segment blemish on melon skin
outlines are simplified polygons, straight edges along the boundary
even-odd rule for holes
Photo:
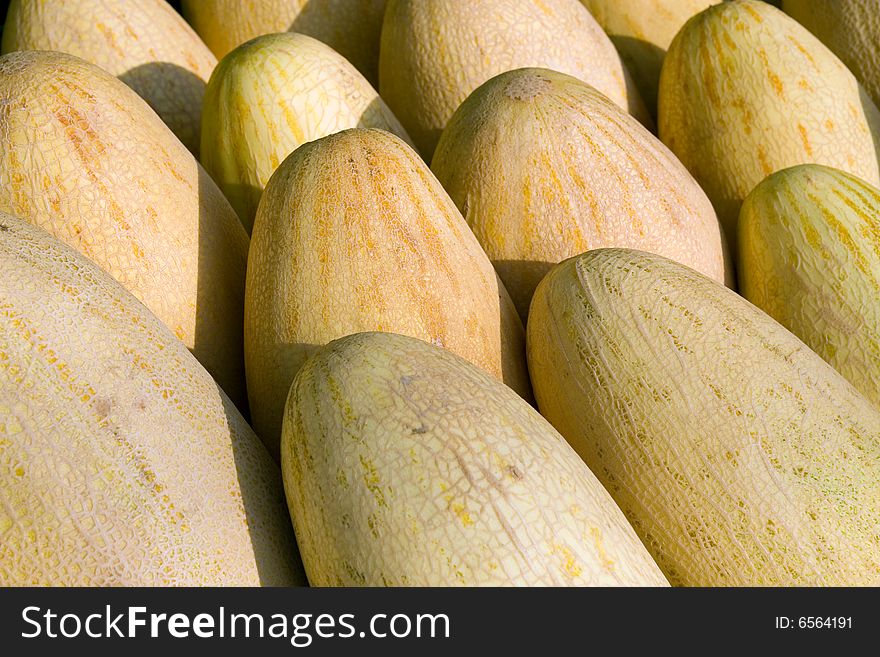
[[[94,409],[97,415],[101,418],[105,418],[110,414],[112,407],[112,402],[110,399],[102,397],[97,397],[94,401]]]

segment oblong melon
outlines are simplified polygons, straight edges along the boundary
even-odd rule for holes
[[[525,400],[481,370],[453,354],[416,339],[385,333],[361,333],[332,342],[308,361],[298,373],[285,408],[282,444],[282,471],[289,504],[310,582],[318,586],[579,585],[666,585],[666,581],[607,492],[561,436]]]
[[[880,406],[880,190],[845,172],[819,165],[802,165],[771,174],[747,196],[739,215],[740,249],[738,270],[742,295],[789,329],[840,372],[869,399]]]
[[[370,127],[388,130],[409,141],[405,131],[366,79],[340,55],[321,42],[301,34],[284,33],[258,37],[235,49],[223,58],[211,78],[205,95],[201,152],[201,162],[233,205],[246,228],[251,230],[259,199],[268,180],[281,161],[301,144],[348,128]]]
[[[581,0],[612,41],[630,72],[645,103],[651,113],[656,116],[659,77],[665,53],[677,32],[689,18],[712,5],[719,0]]]
[[[875,104],[880,103],[880,64],[875,54],[880,46],[880,18],[875,0],[782,0],[781,7],[789,15],[805,27],[821,41],[848,67],[870,95]]]
[[[653,124],[635,87],[613,45],[587,10],[576,0],[431,0],[389,0],[385,11],[379,60],[380,74],[379,91],[414,140],[421,154],[429,161],[442,131],[454,111],[474,89],[498,73],[523,67],[543,67],[569,74],[586,81],[647,124]]]
[[[34,226],[0,212],[0,538],[0,586],[44,585],[89,586],[224,585],[288,585],[305,583],[284,500],[279,471],[262,444],[215,382],[171,332],[127,291],[87,259]]]
[[[186,146],[198,157],[201,109],[205,86],[218,61],[192,29],[164,0],[66,0],[47,3],[43,0],[11,0],[3,29],[2,53],[18,50],[46,50],[66,52],[84,59],[119,77],[148,103]]]
[[[528,357],[535,393],[542,414],[564,435],[610,492],[671,582],[685,585],[879,585],[880,576],[880,411],[829,365],[780,324],[730,290],[684,266],[656,255],[620,249],[599,249],[564,262],[549,273],[535,292],[528,324]]]
[[[815,37],[780,10],[758,0],[743,0],[715,5],[689,20],[678,34],[666,54],[660,80],[658,120],[659,136],[697,179],[713,203],[735,253],[736,224],[742,200],[767,174],[799,164],[816,163],[839,168],[880,186],[877,145],[880,141],[880,113],[851,72]]]
[[[452,198],[485,249],[525,321],[534,289],[552,265],[589,249],[610,246],[635,248],[668,256],[723,282],[725,269],[721,230],[714,209],[703,191],[672,153],[640,124],[588,84],[573,77],[546,69],[530,68],[502,73],[482,85],[465,100],[449,121],[433,157],[431,168]]]
[[[217,57],[221,58],[239,45],[253,38],[266,34],[290,31],[305,34],[326,43],[348,60],[375,86],[378,79],[379,44],[385,0],[181,0],[183,14]]]
[[[0,57],[0,95],[7,100],[0,111],[0,209],[40,226],[99,264],[157,315],[192,351],[241,409],[245,407],[242,343],[242,313],[248,237],[227,200],[190,153],[139,96],[112,75],[76,57],[61,53],[23,50]]]
[[[284,402],[296,371],[316,348],[347,334],[375,330],[401,333],[445,347],[490,372],[529,399],[531,395],[524,357],[523,326],[504,287],[462,216],[419,156],[397,136],[375,129],[351,129],[302,145],[281,164],[267,185],[256,218],[248,265],[245,306],[245,354],[248,391],[254,424],[259,434],[277,453]]]

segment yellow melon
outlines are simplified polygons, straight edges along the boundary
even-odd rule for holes
[[[784,11],[805,27],[821,41],[848,67],[870,95],[875,104],[880,103],[880,63],[876,56],[880,43],[880,16],[876,2],[871,0],[783,0],[781,6]]]
[[[432,169],[455,202],[492,261],[524,320],[535,287],[554,264],[592,248],[622,246],[658,253],[690,265],[721,282],[726,278],[721,230],[713,208],[706,195],[672,153],[644,127],[592,87],[576,78],[546,69],[521,69],[496,76],[473,92],[451,118],[434,154]]]
[[[329,341],[357,332],[378,330],[405,334],[445,347],[481,367],[529,399],[531,394],[525,362],[522,324],[506,290],[458,210],[419,156],[397,136],[375,129],[351,129],[302,145],[281,164],[267,185],[257,213],[248,264],[245,304],[245,355],[249,397],[256,430],[277,454],[284,403],[295,373],[310,354]]]
[[[586,81],[647,124],[653,123],[614,46],[587,10],[576,0],[431,0],[389,0],[385,12],[380,53],[380,93],[402,123],[428,162],[442,131],[454,111],[474,89],[497,74],[522,67],[543,67],[569,74]]]
[[[201,108],[206,83],[217,62],[214,56],[185,21],[163,0],[115,0],[109,3],[102,0],[66,0],[47,3],[43,0],[11,0],[3,29],[2,52],[6,53],[17,50],[49,50],[66,52],[84,59],[117,76],[145,99],[182,142],[198,157]]]
[[[44,585],[91,586],[122,585],[289,585],[306,583],[284,502],[280,474],[267,451],[224,393],[174,335],[127,291],[86,258],[30,224],[0,212],[0,538],[0,586]]]
[[[718,2],[718,0],[581,0],[610,38],[630,72],[649,111],[656,116],[658,83],[664,55],[676,33],[690,17]]]
[[[112,75],[69,54],[25,50],[0,57],[0,96],[7,99],[0,112],[0,209],[38,225],[98,263],[158,316],[186,344],[242,409],[245,403],[241,330],[248,237],[233,209],[195,159],[139,96]]]
[[[409,141],[405,131],[377,93],[356,69],[327,45],[302,34],[284,33],[258,37],[237,48],[224,57],[212,76],[205,95],[201,154],[201,161],[233,205],[247,229],[251,230],[259,199],[270,176],[285,157],[301,144],[347,128],[371,127],[389,130]]]
[[[265,34],[289,31],[305,34],[326,43],[346,58],[373,84],[377,83],[379,43],[385,0],[181,0],[183,14],[217,57],[221,58],[237,46],[251,39]]]
[[[758,0],[739,0],[713,6],[689,20],[675,38],[664,60],[659,89],[659,136],[690,171],[712,201],[735,253],[736,223],[741,204],[746,195],[770,173],[799,164],[816,163],[842,169],[876,185],[880,185],[876,141],[880,141],[880,113],[850,71],[820,41],[782,11]]]

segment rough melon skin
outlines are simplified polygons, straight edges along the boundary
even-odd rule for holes
[[[880,412],[841,376],[790,332],[732,291],[682,265],[648,253],[603,248],[566,261],[549,273],[535,293],[528,324],[528,363],[541,413],[567,438],[618,503],[672,584],[682,585],[879,585],[880,573]]]
[[[44,0],[14,0],[10,3],[3,32],[2,53],[18,50],[46,50],[67,52],[82,58],[117,76],[144,98],[183,143],[198,157],[201,109],[205,85],[218,61],[188,24],[163,0],[68,0],[48,2]]]
[[[498,73],[523,67],[543,67],[573,75],[589,83],[646,124],[653,124],[636,89],[612,43],[586,9],[576,0],[431,0],[389,0],[385,12],[380,53],[380,93],[412,137],[426,161],[430,161],[441,132],[456,109],[474,89]]]
[[[689,20],[675,38],[666,55],[660,79],[658,122],[660,137],[690,171],[710,197],[735,252],[736,224],[741,203],[747,194],[770,173],[799,164],[816,163],[842,169],[880,186],[876,141],[880,139],[880,113],[850,71],[808,31],[779,10],[763,2],[742,0],[713,6]]]
[[[581,585],[667,585],[665,579],[609,495],[562,437],[525,401],[481,370],[453,354],[416,339],[385,333],[361,333],[332,342],[307,362],[296,377],[285,408],[282,444],[282,471],[290,510],[302,547],[310,583],[320,586]]]
[[[651,113],[656,117],[658,83],[664,55],[675,35],[688,19],[719,0],[580,0],[610,37],[630,72],[645,103]]]
[[[691,266],[720,281],[726,277],[721,231],[714,209],[705,194],[673,154],[644,127],[592,87],[576,78],[546,69],[521,69],[501,74],[480,86],[456,111],[441,138],[431,166],[483,246],[525,321],[534,288],[555,263],[593,248],[619,246],[659,253]]]
[[[775,173],[756,187],[743,203],[739,221],[740,239],[739,271],[741,294],[789,329],[840,372],[871,401],[880,406],[880,212],[880,190],[842,171],[818,165],[802,165]]]
[[[7,99],[0,112],[0,209],[40,226],[96,262],[156,314],[189,347],[240,408],[246,408],[241,330],[248,237],[233,209],[195,159],[139,96],[113,76],[71,55],[36,51],[10,53],[0,58],[0,96]]]
[[[784,0],[781,5],[783,10],[817,37],[850,69],[872,98],[875,104],[880,103],[880,64],[875,56],[880,46],[880,17],[876,0]]]
[[[183,14],[217,57],[221,58],[239,45],[251,39],[265,34],[289,31],[305,34],[326,43],[352,63],[374,86],[377,82],[379,44],[385,0],[181,0]]]
[[[0,408],[0,586],[43,585],[288,585],[305,583],[277,469],[263,445],[210,376],[164,325],[104,271],[42,230],[0,212]]]
[[[366,79],[340,55],[321,42],[301,34],[284,33],[263,36],[250,41],[225,56],[211,78],[205,96],[202,141],[202,163],[229,199],[247,229],[251,230],[260,196],[269,178],[281,161],[301,144],[347,128],[370,127],[388,130],[410,141],[403,128]]]
[[[248,264],[245,304],[245,355],[248,390],[255,429],[277,455],[285,399],[297,370],[316,348],[348,334],[374,330],[401,333],[445,347],[488,371],[528,399],[532,399],[525,361],[523,327],[508,294],[464,219],[419,156],[397,136],[375,129],[351,129],[303,145],[283,162],[268,183],[257,213]]]

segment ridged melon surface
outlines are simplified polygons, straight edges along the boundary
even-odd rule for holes
[[[416,339],[385,333],[361,333],[332,342],[307,362],[297,375],[285,408],[281,463],[286,491],[310,582],[314,585],[394,586],[507,585],[666,585],[666,581],[610,496],[562,437],[525,400],[481,370],[453,354]]]
[[[656,137],[591,86],[571,76],[549,70],[531,68],[503,73],[480,86],[456,111],[441,138],[431,166],[487,252],[524,320],[535,287],[554,264],[592,248],[619,246],[659,253],[691,266],[723,283],[725,275],[721,230],[711,202],[683,166]]]
[[[54,0],[11,0],[3,29],[2,53],[18,50],[46,50],[66,52],[84,59],[119,77],[148,103],[186,146],[198,157],[202,100],[206,83],[218,61],[192,29],[164,0]]]
[[[247,229],[251,230],[259,199],[268,180],[281,161],[301,144],[348,128],[370,127],[388,130],[410,141],[403,128],[366,79],[340,55],[321,42],[301,34],[284,33],[258,37],[237,48],[224,57],[211,78],[205,95],[202,140],[202,163],[229,199]]]
[[[880,576],[880,412],[845,379],[785,328],[730,290],[684,266],[655,255],[620,249],[599,249],[564,262],[549,273],[535,293],[528,324],[528,357],[535,393],[542,414],[567,438],[616,500],[671,583],[683,585],[879,585]]]
[[[569,74],[586,81],[647,124],[653,123],[614,46],[587,10],[576,0],[430,0],[389,0],[385,12],[380,53],[380,93],[403,124],[426,160],[430,161],[441,132],[456,109],[474,89],[497,74],[522,67],[543,67]]]
[[[268,183],[257,213],[248,265],[245,311],[245,355],[249,397],[256,430],[277,454],[284,403],[295,373],[310,354],[328,342],[352,333],[378,330],[405,334],[445,347],[490,372],[529,399],[531,395],[524,357],[523,326],[502,283],[460,213],[418,155],[397,136],[375,129],[351,129],[303,145],[283,162]]]
[[[840,372],[869,399],[880,406],[880,190],[842,171],[818,165],[802,165],[775,173],[759,184],[745,200],[740,215],[740,240],[739,273],[741,294],[789,329]]]
[[[245,407],[242,344],[242,316],[248,237],[233,209],[195,159],[139,96],[112,75],[72,55],[27,50],[0,57],[0,97],[6,99],[0,111],[0,209],[40,226],[96,262],[156,314],[188,346],[241,409]]]
[[[879,186],[877,142],[880,138],[880,113],[851,72],[812,34],[775,7],[755,0],[739,0],[716,5],[690,19],[672,42],[664,61],[659,90],[659,135],[695,177],[711,199],[735,252],[736,224],[742,200],[767,174],[799,164],[816,163],[839,168]]]
[[[658,84],[663,58],[674,36],[689,18],[720,0],[581,0],[613,42],[630,72],[649,111],[656,116]]]
[[[305,583],[284,500],[279,472],[257,437],[204,369],[164,325],[105,272],[40,229],[5,214],[0,214],[0,557],[0,585],[143,585],[288,585]]]
[[[326,43],[352,63],[374,86],[377,82],[379,44],[385,0],[181,0],[183,14],[217,57],[221,58],[237,46],[251,39],[265,34],[289,31],[305,34]]]
[[[880,7],[875,0],[784,0],[781,4],[783,10],[805,27],[829,48],[848,67],[870,95],[876,105],[880,102],[880,62],[876,55],[880,47]]]

